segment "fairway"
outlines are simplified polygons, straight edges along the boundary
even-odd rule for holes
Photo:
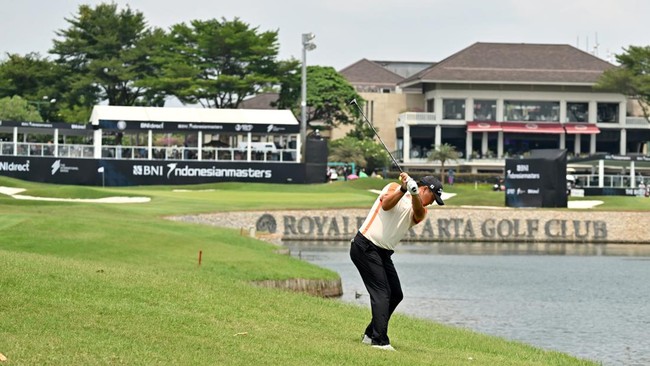
[[[0,185],[26,188],[25,194],[44,197],[97,198],[115,196],[150,197],[149,203],[128,204],[28,201],[0,195],[0,287],[3,293],[0,303],[0,352],[7,357],[6,365],[66,364],[73,365],[127,364],[240,365],[368,364],[379,365],[457,365],[470,363],[480,365],[570,365],[591,364],[569,356],[397,314],[390,327],[396,353],[382,353],[359,343],[369,310],[338,301],[250,285],[251,281],[293,279],[337,279],[338,274],[279,253],[276,246],[240,235],[240,231],[164,220],[166,215],[251,209],[366,207],[376,196],[367,189],[376,189],[386,183],[380,180],[311,186],[218,184],[195,187],[144,187],[112,188],[52,186],[0,178]],[[202,265],[198,266],[198,251],[203,252]],[[185,188],[186,192],[172,191]]]

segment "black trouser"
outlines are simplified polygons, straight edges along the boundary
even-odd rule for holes
[[[388,323],[393,312],[402,299],[403,295],[398,275],[392,262],[391,257],[394,251],[377,247],[359,232],[352,241],[350,255],[362,278],[370,297],[372,313],[372,319],[364,333],[372,339],[372,344],[381,345],[391,344],[387,335],[388,329]]]

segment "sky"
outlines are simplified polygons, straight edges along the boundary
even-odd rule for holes
[[[277,30],[279,34],[279,59],[302,58],[302,33],[314,33],[316,49],[307,53],[307,65],[333,66],[340,70],[364,58],[371,60],[437,62],[477,42],[537,43],[546,44],[569,44],[614,63],[614,55],[623,53],[626,46],[650,46],[650,22],[646,19],[650,11],[650,1],[638,0],[357,0],[238,0],[232,1],[210,0],[113,0],[122,8],[128,5],[132,9],[142,12],[149,25],[168,29],[171,25],[195,20],[222,19],[232,20],[236,17],[262,32]],[[6,59],[6,53],[24,54],[35,51],[46,57],[58,30],[69,28],[67,20],[76,16],[80,4],[96,5],[108,1],[46,0],[0,0],[0,60]]]

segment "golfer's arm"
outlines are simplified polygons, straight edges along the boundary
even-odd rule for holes
[[[390,188],[388,192],[383,196],[381,200],[382,204],[382,209],[387,211],[395,207],[399,200],[403,197],[405,193],[400,190],[400,185],[396,183],[392,183]]]
[[[417,223],[421,222],[426,216],[426,212],[427,214],[426,208],[423,206],[419,196],[415,195],[417,196],[412,196],[413,218],[414,222]]]

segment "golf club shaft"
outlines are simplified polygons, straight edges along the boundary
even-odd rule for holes
[[[381,144],[389,155],[391,159],[395,165],[399,170],[399,171],[403,173],[402,169],[385,144],[377,132],[368,119],[365,115],[355,99],[354,99],[349,103],[351,104],[355,104],[360,113],[366,122],[370,127]]]

